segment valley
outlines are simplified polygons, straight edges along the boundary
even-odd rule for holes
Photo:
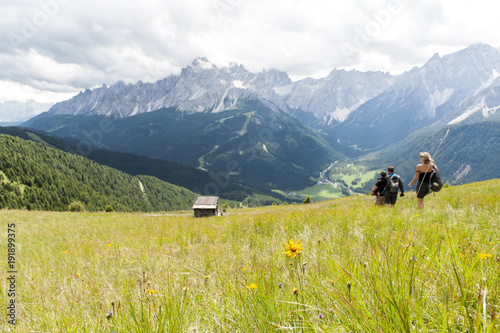
[[[442,56],[435,55],[422,66],[395,76],[386,73],[333,70],[324,78],[292,81],[286,73],[273,70],[253,74],[240,65],[219,68],[204,58],[198,58],[177,74],[152,83],[127,84],[123,82],[84,91],[70,99],[56,104],[47,111],[28,120],[19,127],[3,127],[0,132],[26,140],[39,142],[135,176],[146,175],[186,189],[200,195],[217,195],[234,205],[266,205],[288,201],[299,203],[308,196],[316,201],[368,193],[381,171],[393,164],[403,180],[411,179],[421,151],[436,152],[441,147],[435,159],[446,182],[453,185],[499,178],[500,172],[499,114],[495,111],[500,108],[499,89],[500,51],[485,44],[475,44],[455,53]],[[25,179],[19,188],[29,187],[29,181]]]

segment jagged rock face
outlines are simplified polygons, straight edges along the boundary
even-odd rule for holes
[[[126,84],[122,82],[83,92],[69,100],[56,104],[50,109],[49,114],[94,114],[121,118],[172,106],[183,113],[208,112],[219,112],[236,108],[239,102],[251,99],[260,101],[270,108],[283,111],[299,119],[304,123],[331,135],[331,140],[344,140],[352,144],[373,148],[401,138],[413,131],[438,121],[457,122],[495,115],[499,104],[495,98],[473,101],[477,94],[491,95],[498,83],[496,79],[500,74],[500,50],[484,44],[477,44],[455,53],[441,57],[436,54],[424,66],[415,68],[398,76],[393,76],[387,73],[334,70],[325,78],[317,79],[308,78],[293,82],[286,73],[275,70],[264,71],[256,74],[248,71],[241,65],[234,64],[220,69],[204,58],[197,58],[177,76],[171,76],[153,83]],[[388,118],[397,130],[395,135],[383,136],[376,132],[387,125]],[[475,113],[475,117],[469,119],[467,115]]]
[[[55,114],[96,114],[117,117],[126,117],[167,107],[175,107],[180,111],[191,113],[208,111],[215,112],[227,110],[233,108],[239,100],[251,97],[267,99],[272,99],[276,95],[267,83],[273,83],[273,75],[267,76],[265,72],[257,75],[246,70],[243,66],[234,65],[220,70],[203,58],[197,58],[191,65],[184,68],[179,76],[171,76],[153,83],[147,83],[139,82],[135,85],[119,82],[109,87],[104,86],[100,88],[83,92],[69,100],[56,104],[49,112]]]
[[[247,71],[243,66],[234,64],[220,69],[203,58],[198,58],[189,66],[183,69],[180,75],[167,77],[154,83],[139,82],[135,85],[119,82],[109,87],[105,86],[92,90],[87,90],[68,100],[57,104],[50,110],[50,114],[96,114],[117,117],[125,117],[166,107],[177,107],[179,111],[189,112],[222,111],[234,108],[238,100],[251,98],[265,101],[284,111],[299,110],[312,113],[319,123],[326,125],[344,121],[351,111],[362,102],[374,97],[388,87],[392,80],[391,75],[378,72],[363,73],[356,71],[333,70],[325,79],[305,79],[293,83],[286,73],[275,70],[264,71],[257,74]]]
[[[475,102],[474,112],[465,106],[473,104],[472,100],[479,94],[486,94],[494,89],[500,72],[500,51],[487,45],[474,45],[466,49],[442,58],[437,55],[433,56],[424,66],[412,70],[399,76],[392,85],[375,97],[361,105],[351,113],[348,119],[328,132],[348,144],[360,146],[367,149],[376,149],[401,140],[415,131],[434,124],[445,124],[454,118],[456,123],[466,119],[466,116],[461,117],[462,113],[468,112],[486,115],[482,120],[496,117],[491,117],[499,106],[495,99],[490,97],[487,103],[483,105],[481,100]]]

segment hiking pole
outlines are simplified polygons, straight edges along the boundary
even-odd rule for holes
[[[439,145],[438,146],[433,156],[435,157],[439,149],[447,136],[449,134],[451,127],[449,127],[445,135],[441,140]]]
[[[442,139],[441,138],[440,143],[436,149],[435,153],[433,154],[434,158],[439,150],[439,149],[447,136],[449,134],[451,127],[449,127],[446,133]],[[417,190],[416,192],[419,193],[421,187],[423,183],[423,182],[424,181],[420,182],[420,186]],[[427,168],[425,173],[427,173],[429,169],[429,168],[432,163],[431,162]]]

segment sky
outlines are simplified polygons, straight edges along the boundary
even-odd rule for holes
[[[494,47],[500,47],[500,22],[498,15],[500,4],[497,0],[234,0],[148,0],[141,1],[107,0],[3,0],[0,4],[0,102],[34,100],[41,103],[53,103],[68,99],[81,91],[115,83],[120,80],[130,83],[155,81],[171,75],[177,75],[197,57],[205,57],[219,68],[236,63],[255,73],[271,69],[285,71],[295,81],[307,77],[322,78],[335,68],[354,69],[362,71],[381,71],[399,74],[416,66],[421,66],[435,53],[443,55],[455,52],[475,43],[486,43]]]

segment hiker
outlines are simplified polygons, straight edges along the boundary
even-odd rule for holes
[[[398,191],[400,190],[400,196],[403,197],[404,195],[404,186],[401,179],[399,175],[395,174],[395,170],[393,166],[389,166],[387,169],[388,175],[386,178],[387,182],[385,190],[384,202],[392,207],[396,204]]]
[[[377,181],[371,192],[371,196],[376,196],[374,203],[375,205],[382,206],[384,205],[384,201],[385,189],[387,182],[387,178],[386,180],[387,173],[383,170],[380,174],[381,176]]]
[[[420,154],[421,162],[423,163],[417,165],[415,175],[411,182],[409,184],[410,188],[418,179],[416,190],[418,206],[419,210],[424,208],[424,197],[430,193],[430,177],[434,167],[435,167],[436,171],[438,170],[437,166],[433,162],[432,158],[428,152],[421,152]]]

